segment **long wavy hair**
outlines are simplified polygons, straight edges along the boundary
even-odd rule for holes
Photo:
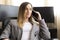
[[[18,17],[17,21],[20,28],[21,28],[23,27],[24,19],[25,21],[24,17],[25,19],[24,15],[25,9],[28,4],[30,4],[31,6],[33,10],[33,7],[32,7],[31,3],[27,2],[23,2],[20,6],[19,8]],[[32,14],[29,19],[29,21],[33,26],[33,19]]]

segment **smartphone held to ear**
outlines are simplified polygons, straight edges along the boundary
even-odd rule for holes
[[[32,13],[32,17],[37,21],[38,21],[38,15],[33,9]]]

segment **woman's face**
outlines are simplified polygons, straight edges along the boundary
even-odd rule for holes
[[[32,13],[32,8],[31,4],[28,4],[25,9],[24,17],[26,18],[30,18],[30,17]]]

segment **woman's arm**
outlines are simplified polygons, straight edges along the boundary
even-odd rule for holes
[[[50,33],[46,23],[45,23],[44,19],[41,18],[41,14],[39,12],[35,11],[34,12],[38,14],[38,21],[40,25],[40,27],[39,36],[45,40],[47,40],[51,38],[50,35]]]
[[[40,29],[39,36],[44,39],[47,40],[47,39],[51,39],[49,30],[44,20],[45,19],[42,19],[39,21],[40,25]]]
[[[9,38],[11,26],[8,24],[5,29],[2,33],[0,37],[0,39],[8,40]]]

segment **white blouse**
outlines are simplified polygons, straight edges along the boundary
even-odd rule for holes
[[[29,38],[29,36],[32,26],[30,22],[25,22],[23,26],[23,31],[21,40],[28,40]]]

